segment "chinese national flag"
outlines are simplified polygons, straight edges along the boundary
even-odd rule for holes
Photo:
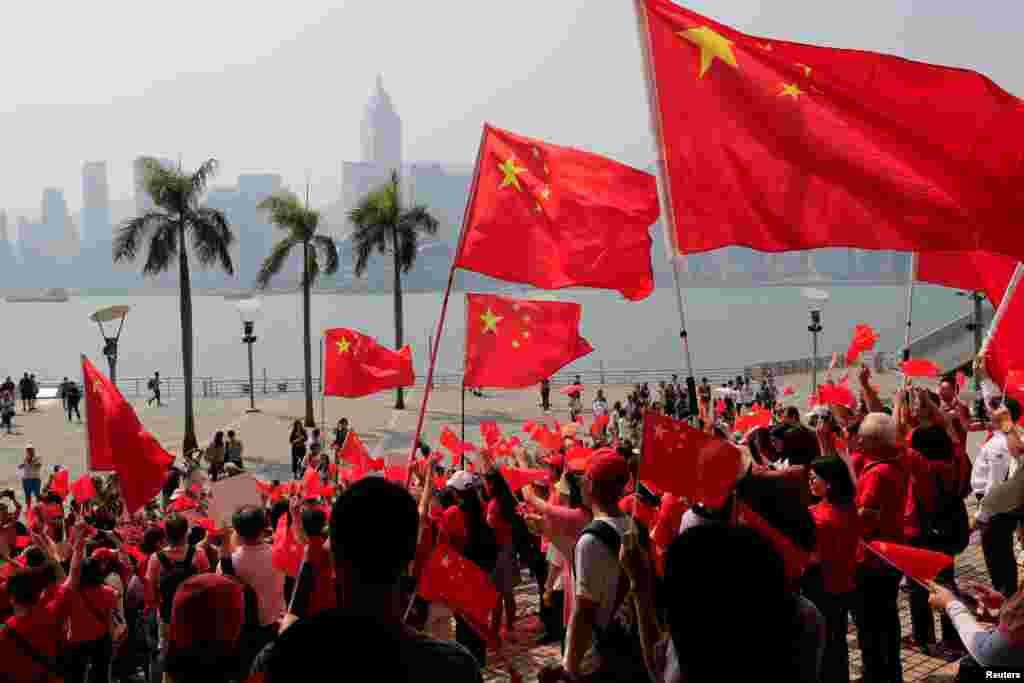
[[[411,386],[415,383],[415,378],[410,347],[406,346],[397,352],[379,344],[373,338],[347,328],[337,328],[325,330],[324,385],[324,395],[357,398],[388,389]]]
[[[493,295],[466,293],[466,340],[464,382],[466,387],[523,388],[536,384],[552,375],[566,365],[592,352],[594,348],[578,333],[582,306],[572,303],[522,300]]]
[[[71,484],[71,492],[75,499],[80,503],[84,502],[93,498],[97,495],[92,477],[86,474],[81,477]]]
[[[499,594],[486,573],[475,564],[462,556],[448,545],[442,543],[436,546],[421,576],[417,591],[420,597],[429,602],[438,601],[448,606],[461,617],[484,639],[490,639],[488,625],[491,612],[498,603]]]
[[[70,491],[70,485],[69,472],[63,469],[54,474],[52,481],[50,485],[51,490],[62,498],[66,498]]]
[[[113,470],[118,474],[121,492],[129,514],[136,512],[160,492],[167,478],[169,466],[174,459],[141,424],[135,412],[116,387],[86,357],[82,356],[83,382],[87,413],[87,439],[90,469]]]
[[[1024,103],[978,73],[859,50],[826,48],[747,35],[665,0],[642,0],[643,40],[659,128],[656,139],[664,160],[675,246],[684,255],[737,244],[770,253],[830,246],[915,251],[989,250],[1024,260],[1024,241],[1009,237],[1022,231],[1023,203]]]
[[[1017,260],[1003,255],[981,251],[938,251],[918,253],[916,280],[952,288],[984,292],[993,306],[998,307],[1016,266]]]
[[[701,502],[712,508],[722,504],[737,480],[740,466],[740,452],[728,442],[695,429],[683,422],[651,412],[646,412],[643,421],[643,446],[639,477],[654,484],[657,488],[674,493],[688,503]]]
[[[298,575],[303,558],[304,548],[296,539],[289,523],[289,514],[282,514],[278,520],[273,538],[272,549],[272,565],[276,570],[293,577]]]
[[[485,124],[477,165],[476,179],[455,266],[508,281],[529,284],[545,289],[586,287],[618,290],[629,300],[645,299],[654,289],[648,228],[660,215],[654,176],[600,156],[517,135]]]
[[[445,426],[442,430],[440,438],[441,445],[451,452],[453,456],[460,457],[466,453],[476,451],[476,447],[469,443],[461,441],[449,427]]]
[[[355,431],[349,431],[342,448],[338,452],[336,456],[359,468],[364,469],[368,467],[371,459],[369,453],[363,444]]]
[[[905,574],[918,581],[924,583],[934,581],[938,574],[953,563],[954,558],[943,553],[893,543],[874,541],[867,545],[872,551]]]

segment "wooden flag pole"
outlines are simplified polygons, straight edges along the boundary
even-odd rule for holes
[[[433,344],[430,350],[430,362],[417,422],[416,432],[411,446],[406,484],[407,489],[411,479],[412,464],[421,438],[424,419],[433,383],[433,378],[449,300],[454,281],[456,266],[466,232],[465,228],[470,218],[470,210],[475,199],[479,178],[479,171],[483,146],[486,130],[486,125],[482,130],[480,143],[475,164],[473,181],[464,212],[463,225],[460,231],[459,244],[451,266]]]
[[[651,133],[655,140],[657,155],[657,179],[659,202],[665,241],[672,270],[680,323],[680,336],[687,378],[687,389],[689,397],[689,411],[691,415],[696,415],[698,411],[696,388],[686,322],[684,299],[681,290],[678,261],[683,257],[679,252],[675,239],[675,223],[671,199],[671,188],[668,178],[665,149],[663,142],[661,118],[657,97],[657,90],[654,84],[654,66],[648,47],[647,36],[648,32],[643,0],[635,0],[639,43],[643,54],[645,84],[648,96]]]

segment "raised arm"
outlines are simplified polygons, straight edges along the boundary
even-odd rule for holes
[[[883,412],[884,407],[879,397],[877,392],[870,382],[871,376],[871,371],[869,367],[863,365],[858,374],[864,400],[869,412]]]

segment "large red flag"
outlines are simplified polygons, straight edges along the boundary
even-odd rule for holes
[[[342,448],[338,451],[337,456],[342,459],[358,468],[364,469],[370,466],[370,456],[368,451],[363,444],[355,431],[349,431]]]
[[[747,35],[665,0],[642,0],[641,16],[659,150],[664,161],[675,247],[684,255],[737,244],[773,253],[830,246],[916,251],[985,249],[1024,259],[1024,241],[1008,238],[1021,230],[1024,202],[1022,193],[1024,104],[984,76],[964,69],[937,66],[865,51],[819,47]]]
[[[684,422],[647,411],[644,416],[643,447],[639,475],[642,480],[649,481],[659,488],[674,493],[690,503],[701,502],[711,507],[720,506],[737,480],[741,460],[739,450],[726,441],[695,429]]]
[[[517,135],[485,124],[472,196],[455,266],[508,281],[530,284],[545,289],[588,287],[618,290],[629,300],[645,299],[654,289],[648,228],[660,215],[654,176],[597,155]]]
[[[1015,268],[1017,260],[1004,255],[980,251],[960,251],[954,252],[937,251],[918,253],[916,280],[953,288],[984,292],[993,306],[998,307]]]
[[[71,492],[75,499],[80,503],[84,502],[93,498],[97,495],[92,477],[87,474],[81,477],[71,484]]]
[[[141,424],[135,412],[114,384],[106,377],[83,355],[82,367],[87,414],[88,446],[90,469],[96,469],[93,463],[110,463],[118,475],[122,495],[129,513],[134,513],[154,498],[160,491],[168,475],[168,468],[174,459]]]
[[[392,388],[412,386],[415,382],[411,351],[407,345],[397,352],[379,344],[373,338],[347,328],[337,328],[325,330],[324,380],[324,395],[357,398]]]
[[[436,546],[421,576],[417,590],[420,597],[429,602],[438,601],[448,606],[467,622],[477,633],[486,639],[489,635],[488,623],[491,612],[498,602],[499,594],[486,573],[443,542]]]
[[[982,354],[985,359],[985,371],[992,380],[1001,387],[1008,382],[1010,370],[1024,368],[1024,346],[1021,342],[1024,337],[1024,298],[1018,285],[1020,280],[1024,275],[1024,265],[1018,265],[1007,289],[1005,295],[996,312],[982,348]]]
[[[578,333],[582,307],[574,303],[522,300],[493,295],[467,293],[466,317],[465,387],[528,388],[549,377],[566,365],[592,352],[594,348]]]

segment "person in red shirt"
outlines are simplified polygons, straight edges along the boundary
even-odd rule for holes
[[[306,506],[301,513],[301,532],[299,542],[306,545],[304,562],[297,581],[295,597],[290,612],[300,618],[311,617],[319,613],[336,607],[336,598],[334,586],[333,562],[327,538],[327,515],[321,508]]]
[[[837,457],[827,456],[812,461],[809,482],[810,492],[822,502],[809,507],[816,526],[816,547],[801,582],[805,595],[817,606],[825,620],[826,635],[822,669],[822,680],[838,683],[849,683],[849,663],[847,642],[848,614],[854,605],[857,556],[860,539],[860,523],[853,503],[855,491],[847,466]]]
[[[208,573],[191,577],[182,583],[175,594],[168,640],[168,647],[164,670],[164,683],[197,683],[209,681],[230,681],[237,672],[239,647],[244,619],[244,591],[240,583],[224,576]]]
[[[495,634],[506,640],[512,631],[517,611],[515,592],[520,580],[520,571],[516,556],[514,540],[514,525],[523,523],[517,511],[517,503],[507,483],[499,471],[491,470],[484,477],[485,492],[489,500],[486,509],[486,522],[493,529],[498,548],[498,554],[495,567],[490,577],[502,598],[493,612],[492,623]],[[504,612],[505,624],[501,625]]]
[[[67,660],[70,664],[68,683],[105,683],[109,678],[114,634],[117,629],[114,620],[114,610],[121,596],[115,590],[104,583],[105,573],[101,562],[91,558],[84,559],[86,535],[85,528],[82,524],[76,531],[73,546],[70,574],[60,594],[64,601],[62,615],[68,622],[68,635]]]
[[[64,641],[64,625],[61,615],[63,607],[63,593],[48,600],[43,599],[44,589],[53,582],[54,570],[51,565],[41,567],[18,570],[6,580],[6,589],[13,607],[14,614],[0,628],[0,658],[2,662],[4,680],[13,683],[55,683],[62,680],[57,659]],[[51,666],[44,666],[43,661],[50,662]]]
[[[858,444],[862,458],[857,481],[855,502],[861,525],[862,537],[867,543],[874,540],[904,543],[904,517],[908,487],[908,474],[902,461],[904,442],[892,417],[884,413],[870,413],[862,420],[858,432]],[[859,565],[857,573],[857,620],[858,639],[862,652],[864,676],[865,681],[902,681],[902,665],[900,657],[901,636],[898,603],[901,575],[861,546],[859,550]]]

